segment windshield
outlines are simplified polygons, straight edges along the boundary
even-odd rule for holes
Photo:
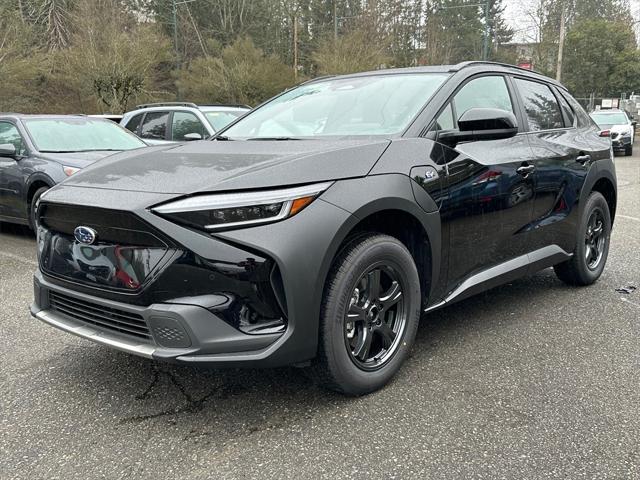
[[[223,133],[230,138],[269,138],[389,135],[401,133],[408,125],[440,85],[448,78],[448,74],[436,73],[376,75],[360,77],[329,79],[302,85],[285,93],[252,112]]]
[[[23,122],[39,152],[71,152],[112,150],[116,151],[129,150],[147,146],[141,140],[111,121],[83,118],[56,118],[52,119],[27,119]]]
[[[247,110],[240,110],[236,111],[207,111],[203,112],[206,118],[215,131],[217,131],[228,125],[230,123],[246,113]]]
[[[599,126],[604,125],[621,125],[628,124],[628,120],[625,114],[621,112],[609,112],[607,113],[597,113],[590,115],[593,119]]]

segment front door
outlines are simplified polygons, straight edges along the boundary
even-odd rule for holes
[[[16,157],[0,157],[0,214],[6,217],[19,218],[23,218],[24,208],[23,194],[25,187],[21,172],[21,168],[19,162],[21,157],[25,150],[22,138],[17,128],[12,122],[0,121],[0,144],[11,144],[15,146],[16,150]]]
[[[443,224],[448,232],[448,290],[453,290],[464,281],[480,271],[527,254],[529,250],[527,227],[532,218],[533,200],[533,184],[531,176],[533,154],[525,134],[519,134],[514,137],[500,140],[468,142],[451,147],[442,145],[447,171],[447,192],[442,203],[441,212]],[[506,78],[501,75],[487,75],[473,78],[461,87],[437,119],[435,128],[442,132],[457,128],[457,119],[469,108],[497,108],[516,113],[513,91]]]

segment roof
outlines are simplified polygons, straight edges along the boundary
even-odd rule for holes
[[[565,87],[557,81],[538,72],[513,65],[504,63],[487,61],[466,61],[453,65],[439,65],[397,68],[383,69],[350,74],[320,77],[309,81],[309,83],[319,80],[329,78],[344,78],[365,76],[378,75],[408,74],[413,73],[452,73],[460,71],[467,68],[473,68],[484,69],[490,71],[498,71],[530,76],[548,82],[565,89]]]
[[[16,119],[63,119],[68,118],[85,119],[89,119],[88,115],[80,114],[27,114],[12,112],[0,112],[0,117],[10,117]],[[101,118],[91,117],[90,120],[102,120]]]
[[[181,107],[199,109],[212,107],[236,108],[247,109],[251,109],[251,107],[247,105],[241,104],[197,104],[190,102],[157,102],[153,103],[143,104],[135,106],[135,110],[160,107]]]

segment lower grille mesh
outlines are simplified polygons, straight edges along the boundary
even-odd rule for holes
[[[143,317],[137,314],[109,307],[99,305],[72,297],[57,292],[49,291],[49,301],[51,309],[81,322],[97,326],[102,328],[143,339],[151,342],[151,335],[148,327]]]

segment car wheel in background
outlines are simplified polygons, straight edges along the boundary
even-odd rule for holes
[[[568,284],[572,285],[585,286],[594,283],[601,275],[607,260],[609,248],[611,228],[611,219],[608,205],[603,195],[598,192],[592,192],[587,200],[578,229],[578,235],[576,249],[571,259],[555,266],[554,270],[559,279]]]
[[[28,219],[29,223],[29,227],[35,232],[36,226],[36,218],[35,218],[37,202],[38,202],[40,198],[50,187],[39,187],[35,192],[29,201],[28,208],[28,213],[29,217]]]
[[[633,145],[631,144],[625,147],[625,156],[631,156],[633,153]]]
[[[406,358],[415,338],[419,319],[421,302],[419,277],[414,260],[407,248],[398,240],[387,235],[372,234],[356,238],[344,248],[334,262],[326,284],[321,312],[319,348],[318,357],[312,371],[317,379],[328,388],[350,395],[362,395],[378,389],[385,385],[399,369]]]

